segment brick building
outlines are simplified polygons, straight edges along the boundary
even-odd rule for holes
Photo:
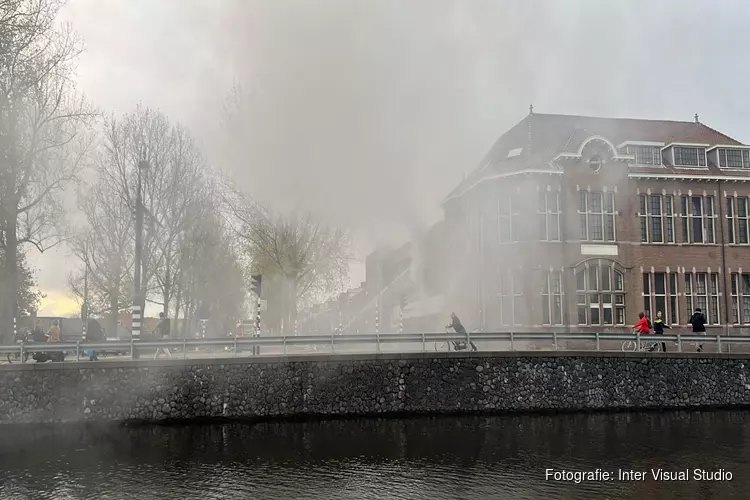
[[[702,307],[713,329],[750,327],[750,243],[748,207],[750,191],[750,147],[698,121],[684,122],[537,114],[533,112],[497,140],[478,167],[444,200],[445,226],[451,237],[449,266],[453,285],[444,290],[451,305],[471,328],[481,324],[485,330],[501,331],[514,330],[607,331],[629,330],[640,311],[662,311],[668,323],[685,325],[694,307]]]

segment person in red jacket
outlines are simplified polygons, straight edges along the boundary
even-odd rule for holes
[[[650,334],[650,323],[648,319],[642,311],[639,315],[639,320],[634,326],[633,324],[633,329],[637,332],[643,334]]]

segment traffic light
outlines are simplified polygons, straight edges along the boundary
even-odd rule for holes
[[[251,290],[257,297],[261,297],[261,289],[262,275],[252,275],[251,278]]]

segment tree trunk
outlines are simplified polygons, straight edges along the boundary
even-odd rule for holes
[[[171,267],[171,250],[168,250],[165,259],[165,272],[163,292],[163,311],[162,311],[167,319],[169,316],[169,305],[172,298]]]
[[[6,276],[6,280],[3,284],[4,296],[2,307],[2,319],[0,323],[0,337],[1,343],[7,345],[13,343],[13,319],[15,315],[16,309],[18,281],[18,268],[17,264],[18,258],[17,221],[15,217],[15,210],[6,210],[9,215],[6,219],[5,242],[4,256],[5,260],[4,264]]]
[[[106,326],[108,331],[113,338],[118,336],[119,304],[119,302],[117,294],[110,294],[110,298],[109,311],[110,318]]]

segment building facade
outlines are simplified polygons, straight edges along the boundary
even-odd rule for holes
[[[706,314],[711,330],[750,329],[750,234],[748,215],[750,196],[750,147],[695,120],[691,122],[599,118],[531,113],[496,142],[478,168],[455,189],[444,202],[446,231],[453,236],[450,249],[451,285],[445,291],[451,305],[471,328],[479,324],[485,330],[628,331],[640,312],[662,311],[668,324],[686,325],[694,309],[699,306]]]

